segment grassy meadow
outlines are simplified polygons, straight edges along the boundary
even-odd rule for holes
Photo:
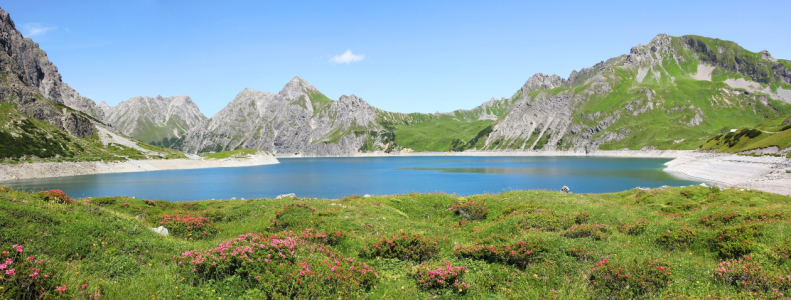
[[[5,272],[0,283],[0,298],[91,299],[99,295],[104,299],[285,299],[289,298],[390,299],[693,299],[786,299],[791,290],[790,240],[791,197],[750,190],[695,187],[669,187],[604,194],[567,194],[550,191],[521,191],[460,197],[448,194],[412,194],[334,199],[301,198],[171,202],[118,197],[72,199],[58,192],[30,193],[0,187],[0,262]],[[162,225],[170,230],[170,236],[162,236],[148,229]],[[9,268],[15,268],[15,275],[8,275]]]

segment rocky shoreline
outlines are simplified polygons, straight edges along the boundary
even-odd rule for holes
[[[111,173],[139,172],[169,170],[213,168],[255,166],[280,163],[275,156],[259,154],[244,158],[210,159],[192,159],[130,160],[122,162],[64,162],[58,163],[54,162],[7,164],[0,164],[0,181],[22,179],[55,177]]]

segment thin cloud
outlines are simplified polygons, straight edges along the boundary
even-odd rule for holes
[[[55,26],[48,26],[37,23],[27,23],[29,24],[25,24],[21,27],[26,31],[26,36],[30,37],[43,34],[57,29],[57,27]]]
[[[331,62],[339,64],[344,63],[348,64],[352,62],[357,62],[362,60],[365,59],[365,55],[359,54],[354,54],[350,51],[352,50],[348,50],[341,55],[337,55],[331,58],[330,61]]]

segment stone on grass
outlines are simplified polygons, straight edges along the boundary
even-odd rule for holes
[[[153,230],[154,232],[164,236],[168,236],[169,234],[169,233],[168,229],[163,226],[160,226],[156,228],[151,228],[152,232]]]
[[[561,192],[565,193],[569,193],[570,191],[570,190],[567,186],[563,186],[561,189]]]

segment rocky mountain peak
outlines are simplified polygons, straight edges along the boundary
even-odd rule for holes
[[[771,55],[767,50],[764,50],[759,52],[759,55],[760,53],[762,59],[774,62],[777,62],[777,59],[771,56]]]
[[[289,99],[295,99],[302,95],[307,94],[308,91],[312,91],[314,92],[318,91],[316,88],[306,81],[296,75],[295,77],[290,80],[279,93],[282,97]]]
[[[522,88],[522,93],[528,93],[536,90],[545,89],[550,89],[561,86],[565,83],[566,80],[559,76],[555,74],[551,75],[546,75],[542,73],[537,73],[528,79]]]

